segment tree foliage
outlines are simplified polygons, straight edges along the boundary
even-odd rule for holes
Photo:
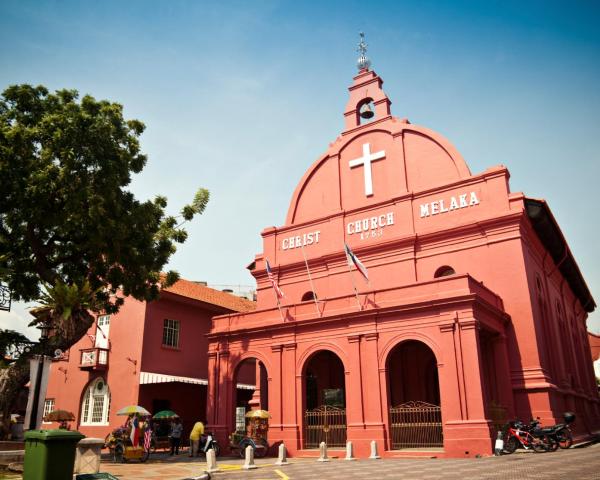
[[[52,95],[42,86],[17,85],[5,90],[0,101],[0,189],[3,197],[0,202],[0,269],[13,294],[14,300],[39,300],[43,284],[53,288],[74,285],[94,292],[88,306],[111,313],[117,310],[122,301],[122,295],[144,300],[156,299],[160,283],[171,283],[178,278],[173,271],[161,279],[160,272],[175,251],[175,244],[185,241],[187,236],[180,220],[189,221],[206,207],[208,191],[201,189],[191,204],[183,207],[179,218],[165,214],[166,198],[158,196],[152,201],[139,202],[127,188],[132,175],[141,171],[148,160],[140,150],[139,138],[145,127],[141,121],[124,119],[121,105],[86,95],[79,101],[75,90],[61,90]]]
[[[43,306],[36,310],[34,323],[44,323],[52,328],[53,336],[36,349],[67,349],[86,333],[93,321],[92,312],[116,313],[127,295],[143,301],[157,298],[161,286],[172,285],[178,277],[176,272],[161,273],[179,243],[183,243],[188,236],[182,225],[205,210],[209,197],[208,190],[200,189],[191,203],[183,207],[179,216],[166,214],[167,201],[162,195],[148,201],[139,201],[128,189],[133,174],[141,172],[148,158],[141,152],[139,138],[145,127],[139,120],[125,120],[122,105],[86,95],[80,101],[76,90],[61,90],[51,93],[44,86],[16,85],[6,89],[0,98],[0,280],[9,286],[14,300],[41,301]],[[26,379],[26,362],[16,362],[22,370],[7,368],[0,375],[0,413],[6,418],[11,398]]]
[[[30,343],[29,339],[22,334],[13,330],[7,329],[0,329],[0,354],[3,356],[0,359],[0,368],[4,368],[10,364],[15,353],[19,354],[23,350],[22,347]]]

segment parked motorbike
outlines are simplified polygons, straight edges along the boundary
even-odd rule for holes
[[[549,451],[551,447],[546,441],[543,436],[534,436],[530,430],[529,426],[518,420],[509,422],[506,427],[506,439],[504,442],[504,449],[503,453],[508,454],[512,454],[516,449],[520,447],[527,450],[531,449],[537,453]]]
[[[540,426],[539,418],[532,421],[527,425],[517,420],[508,423],[505,428],[506,432],[503,453],[511,454],[519,447],[526,449],[532,448],[535,452],[552,451],[556,451],[559,447],[564,449],[569,448],[572,444],[572,433],[569,426],[575,419],[575,414],[566,411],[563,415],[565,422],[547,427]]]
[[[220,452],[220,447],[213,432],[201,436],[200,441],[199,449],[206,454],[210,449],[214,450],[215,456],[219,456]]]
[[[552,452],[559,448],[566,449],[570,447],[573,444],[572,433],[569,426],[574,422],[576,417],[574,413],[570,412],[566,412],[562,415],[566,423],[561,423],[546,427],[541,427],[540,425],[539,418],[530,422],[530,430],[534,436],[539,436],[544,437],[551,446]]]

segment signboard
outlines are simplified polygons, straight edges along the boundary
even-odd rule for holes
[[[236,431],[239,432],[245,432],[246,428],[245,417],[246,411],[245,407],[236,407]]]

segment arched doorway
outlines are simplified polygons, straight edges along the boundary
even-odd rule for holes
[[[236,369],[234,377],[235,393],[234,397],[235,401],[235,416],[234,423],[236,426],[236,431],[245,431],[245,414],[251,410],[255,410],[259,409],[268,410],[268,380],[266,368],[262,362],[255,358],[248,358],[239,363]]]
[[[437,363],[435,356],[431,349],[422,342],[411,340],[399,344],[390,352],[387,362],[387,369],[389,400],[389,420],[390,444],[393,449],[402,449],[439,448],[443,447],[443,436]]]
[[[346,415],[345,372],[343,363],[337,355],[330,351],[323,350],[316,353],[308,360],[303,371],[304,393],[304,449],[317,448],[323,440],[330,447],[344,447],[346,442]]]

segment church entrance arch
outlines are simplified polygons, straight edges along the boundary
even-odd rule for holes
[[[304,426],[303,447],[307,449],[318,448],[320,443],[324,442],[330,447],[344,447],[346,443],[346,407],[345,374],[344,366],[340,358],[333,352],[326,350],[321,350],[312,355],[306,363],[303,371],[304,409]]]
[[[406,449],[439,448],[443,447],[443,436],[437,363],[434,353],[426,344],[415,340],[409,340],[399,344],[390,352],[387,362],[387,376],[389,396],[389,420],[390,444],[393,449]]]
[[[238,364],[235,370],[234,378],[235,392],[235,416],[234,423],[236,426],[236,431],[241,431],[245,430],[245,414],[251,410],[268,410],[268,382],[267,371],[263,363],[256,358],[252,357],[245,359]]]

